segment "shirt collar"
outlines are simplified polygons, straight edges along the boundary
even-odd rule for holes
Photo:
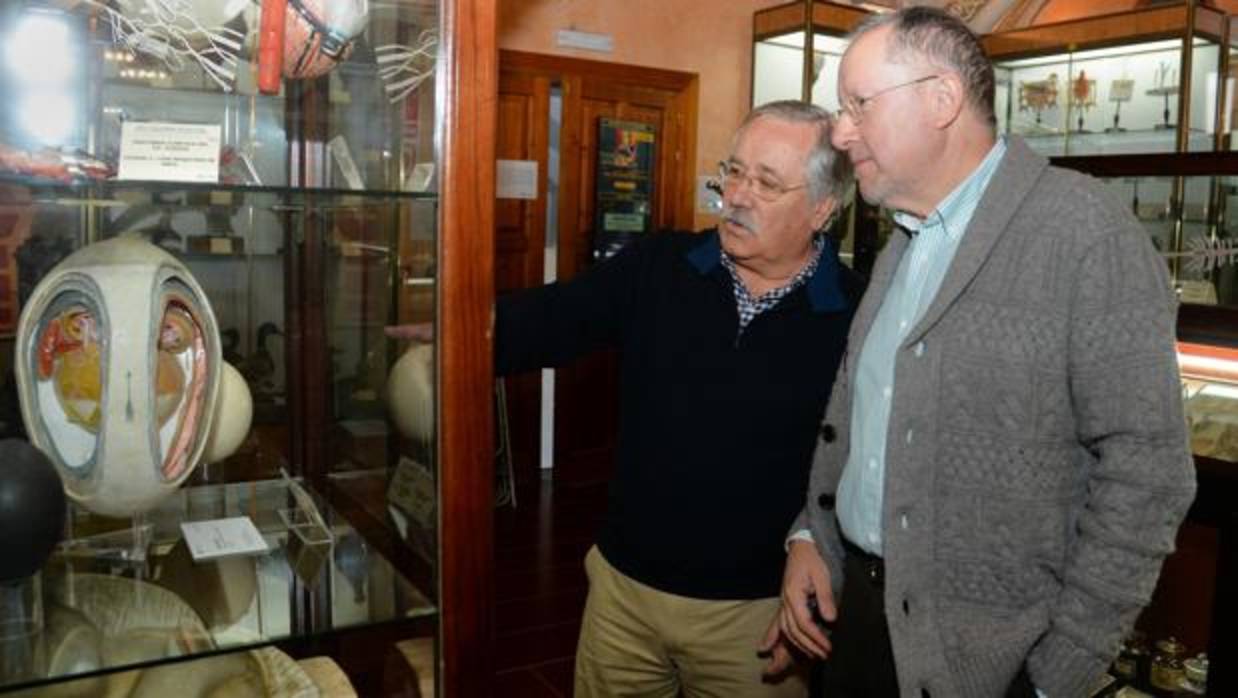
[[[954,239],[961,237],[980,199],[1006,151],[1005,136],[998,138],[986,156],[973,172],[948,195],[936,207],[928,216],[922,219],[905,212],[896,212],[892,215],[896,223],[913,236],[924,229],[940,226],[949,238]]]
[[[809,299],[812,310],[819,313],[843,311],[850,306],[841,285],[841,264],[837,256],[836,243],[827,237],[814,273],[805,283],[804,287]],[[725,254],[721,247],[719,235],[716,231],[702,235],[702,241],[685,252],[685,256],[694,268],[702,275],[707,275],[721,268],[721,256]]]

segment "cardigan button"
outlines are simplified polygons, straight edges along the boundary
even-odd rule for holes
[[[825,510],[831,510],[834,508],[836,499],[834,494],[828,493],[822,493],[817,497],[817,502],[820,507]]]
[[[832,443],[836,438],[836,431],[833,425],[829,424],[823,424],[820,429],[820,438],[826,443]]]

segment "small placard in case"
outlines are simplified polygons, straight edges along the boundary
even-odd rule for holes
[[[268,545],[249,517],[245,516],[199,521],[182,522],[180,526],[189,551],[195,561],[199,561],[234,556],[263,554],[269,550]]]

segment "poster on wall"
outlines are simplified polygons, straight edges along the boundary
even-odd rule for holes
[[[594,259],[603,259],[612,255],[637,236],[650,231],[652,223],[652,205],[656,134],[653,125],[601,117],[598,128],[598,157],[595,184]]]

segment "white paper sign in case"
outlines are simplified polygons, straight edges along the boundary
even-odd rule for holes
[[[239,516],[221,519],[183,522],[179,525],[192,558],[196,561],[241,555],[253,555],[268,552],[268,545],[249,517]]]
[[[186,124],[182,123],[125,121],[122,126],[120,156],[118,170],[118,179],[214,183],[218,183],[221,139],[221,126],[217,124]]]

